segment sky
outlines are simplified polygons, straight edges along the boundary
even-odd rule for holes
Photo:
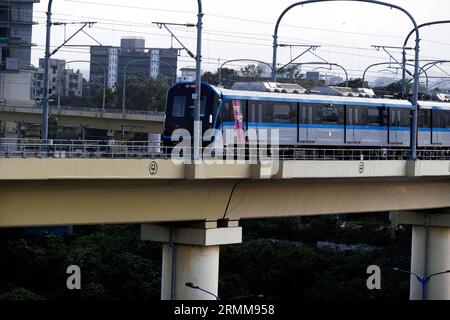
[[[319,57],[306,53],[298,62],[320,61],[320,57],[331,63],[339,63],[347,69],[351,78],[361,77],[364,69],[370,64],[390,61],[387,53],[374,49],[371,45],[402,46],[405,36],[413,27],[411,20],[400,11],[377,5],[352,1],[332,1],[325,3],[317,3],[294,8],[285,15],[279,29],[279,42],[289,44],[307,44],[321,46],[314,51]],[[151,22],[196,23],[197,0],[131,0],[127,1],[113,0],[54,0],[52,21],[69,22],[97,21],[92,28],[85,31],[103,45],[119,46],[122,36],[137,36],[146,38],[146,47],[171,47],[171,38],[166,30],[160,28]],[[203,0],[204,21],[202,70],[215,72],[220,64],[229,59],[254,59],[271,62],[273,36],[275,23],[283,10],[297,1],[289,0],[229,0],[225,1]],[[450,59],[450,24],[421,28],[421,59]],[[419,24],[430,21],[450,19],[450,0],[390,0],[391,3],[407,9]],[[41,0],[39,4],[35,4],[34,20],[38,22],[33,31],[33,42],[37,45],[32,52],[32,63],[36,65],[44,53],[47,0]],[[53,57],[67,60],[89,60],[89,47],[72,47],[78,45],[96,45],[95,41],[81,32],[64,48]],[[196,47],[196,29],[175,25],[172,30],[185,46],[195,53]],[[68,24],[67,28],[55,25],[52,29],[52,46],[59,45],[80,26]],[[393,69],[387,70],[382,67],[368,72],[369,79],[380,77],[398,78]],[[196,62],[183,51],[179,59],[179,67],[194,67]],[[278,48],[279,63],[286,63],[290,60],[291,52],[290,48]],[[431,75],[440,76],[450,72],[450,64],[429,71]],[[69,66],[87,73],[88,64],[78,63]],[[396,59],[401,59],[401,50],[390,50]],[[304,48],[292,47],[293,56],[300,54]],[[337,68],[323,72],[344,76]],[[302,71],[311,70],[316,67],[302,67]],[[228,64],[228,67],[239,68],[239,64]],[[415,46],[413,36],[409,46]],[[413,58],[413,51],[409,51],[409,58]],[[173,47],[179,47],[175,41]]]

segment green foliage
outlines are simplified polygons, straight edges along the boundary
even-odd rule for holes
[[[1,295],[0,296],[0,300],[46,300],[41,296],[21,287],[19,287]]]
[[[222,85],[226,85],[239,80],[239,76],[237,72],[235,70],[227,68],[223,68],[221,72]],[[214,73],[207,71],[209,72],[205,72],[202,76],[202,81],[205,82],[215,85],[219,84],[219,76],[218,72]]]
[[[401,250],[388,250],[341,252],[329,250],[322,250],[292,242],[271,240],[253,240],[238,246],[227,246],[222,249],[221,264],[220,286],[219,290],[224,298],[230,298],[237,295],[250,295],[263,294],[266,299],[333,300],[359,300],[382,299],[395,300],[408,298],[408,289],[409,277],[402,277],[389,271],[393,265],[404,265],[405,261],[400,254]],[[374,263],[382,268],[382,291],[369,291],[366,286],[367,275],[366,268]]]
[[[245,66],[240,69],[242,76],[248,81],[254,81],[261,80],[262,78],[262,70],[257,66],[253,64],[250,64]]]
[[[114,92],[113,92],[111,88],[106,88],[105,93],[105,109],[111,109],[116,108],[116,96]],[[93,103],[96,108],[102,108],[103,106],[103,88],[96,90],[95,95],[93,99]]]
[[[363,78],[350,78],[348,82],[348,86],[348,87],[353,88],[362,88],[367,86],[367,82],[365,81],[364,85],[362,79]],[[347,85],[347,84],[344,80],[344,82],[337,84],[337,86],[342,87],[346,87]]]
[[[271,219],[243,221],[244,244],[221,247],[221,256],[219,294],[224,298],[262,294],[268,299],[337,300],[408,299],[409,276],[389,271],[391,267],[410,268],[410,229],[397,233],[396,239],[391,239],[385,215],[348,215],[343,225],[341,217],[335,216]],[[33,300],[50,299],[160,299],[161,259],[161,244],[140,241],[138,225],[76,227],[73,234],[62,236],[52,234],[36,235],[24,235],[2,230],[0,234],[0,299],[26,299]],[[375,264],[382,268],[382,291],[369,291],[366,287],[366,267]],[[73,264],[80,266],[82,274],[82,290],[69,291],[66,287],[67,267]],[[351,244],[363,243],[376,247],[342,251],[316,248],[316,241],[326,241]]]
[[[138,226],[100,226],[93,232],[85,234],[74,234],[63,237],[54,235],[34,236],[27,236],[1,240],[0,247],[0,265],[2,269],[0,276],[0,298],[9,299],[19,296],[29,299],[140,299],[159,299],[160,293],[160,268],[161,250],[159,245],[140,241]],[[82,271],[82,290],[69,291],[66,287],[67,267],[73,264],[79,265]]]
[[[167,92],[171,84],[169,80],[162,77],[155,79],[150,79],[145,76],[139,75],[141,76],[132,76],[128,77],[126,85],[126,110],[154,111],[153,110],[161,111],[165,110]],[[121,86],[116,92],[116,98],[118,102],[118,107],[122,109],[123,89]]]

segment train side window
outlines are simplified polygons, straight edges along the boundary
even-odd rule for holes
[[[450,115],[448,111],[440,110],[439,113],[440,113],[441,125],[442,128],[450,128]]]
[[[379,122],[380,126],[387,126],[388,124],[388,113],[387,115],[388,109],[385,107],[378,107],[379,113]]]
[[[175,117],[184,117],[185,113],[187,96],[175,96],[173,102],[173,107],[172,116]]]
[[[308,124],[312,123],[312,107],[308,105],[304,104],[300,104],[300,123],[303,124]]]
[[[246,127],[247,113],[246,105],[246,101],[244,100],[235,100],[231,101],[226,101],[224,102],[222,107],[223,111],[222,110],[223,121],[226,122],[235,122],[235,118],[236,116],[240,116],[241,117],[239,121],[243,122],[242,123],[244,128]]]
[[[322,107],[313,105],[310,110],[311,110],[311,117],[309,123],[314,124],[322,124],[323,122],[323,114]]]
[[[448,111],[438,110],[434,110],[432,111],[433,117],[433,127],[438,128],[450,128],[450,120],[449,113]]]
[[[395,109],[391,108],[390,111],[390,121],[389,125],[395,127],[401,126],[400,125],[400,111],[399,109]]]
[[[272,103],[266,102],[264,104],[263,102],[262,115],[262,122],[269,123],[273,122],[273,110],[274,108]]]
[[[405,109],[401,109],[400,114],[400,126],[403,127],[410,127],[411,123],[411,113],[410,109],[404,108]]]
[[[443,117],[445,121],[445,128],[450,128],[450,112],[448,111],[441,111],[443,115]]]
[[[422,128],[430,128],[431,126],[431,122],[430,111],[432,110],[421,109],[418,113],[418,126]]]
[[[315,118],[317,124],[323,123],[324,124],[343,124],[344,122],[344,107],[335,105],[325,104],[327,105],[322,105],[322,107],[320,108],[316,108],[318,112],[321,112],[321,115],[316,114],[314,118]]]
[[[276,123],[297,123],[297,108],[296,104],[282,103],[284,104],[275,104],[273,108],[273,121]]]
[[[386,118],[385,117],[385,108],[379,107],[362,107],[362,124],[368,126],[383,126],[385,123]]]
[[[261,115],[262,105],[260,102],[254,101],[249,101],[248,114],[248,121],[251,122],[256,123],[261,121]]]

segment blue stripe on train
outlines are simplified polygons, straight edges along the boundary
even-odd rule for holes
[[[249,127],[256,127],[283,128],[297,128],[297,124],[291,124],[283,123],[285,124],[273,123],[258,123],[252,122],[248,123]],[[301,124],[300,128],[328,129],[344,129],[344,125],[329,125],[309,124],[307,125]],[[387,127],[365,126],[347,126],[347,130],[352,130],[379,131],[387,131]],[[410,131],[410,127],[400,127],[392,128],[391,126],[390,131],[392,132],[396,130],[399,131]],[[433,128],[433,132],[450,132],[450,128]],[[431,128],[418,128],[419,131],[423,132],[427,132],[431,133]],[[224,125],[234,127],[234,122],[225,122]],[[170,140],[173,136],[163,136],[164,139],[168,139]],[[218,129],[219,130],[223,129],[223,125],[221,124]],[[189,139],[192,137],[182,137],[185,139]]]
[[[250,127],[255,127],[286,128],[297,128],[297,124],[293,123],[265,123],[249,122],[248,125]],[[334,125],[312,124],[300,124],[300,128],[330,129],[344,129],[344,125]],[[356,130],[379,131],[385,131],[388,129],[387,126],[353,126],[347,125],[347,130]],[[410,131],[410,127],[390,127],[390,131]],[[433,132],[434,131],[450,132],[450,128],[433,128]],[[224,122],[224,125],[219,126],[219,130],[224,126],[234,126],[234,122]],[[419,128],[419,131],[430,131],[430,128]]]

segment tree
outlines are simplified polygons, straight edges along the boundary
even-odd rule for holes
[[[302,75],[300,70],[299,69],[298,65],[292,64],[290,64],[284,68],[280,71],[278,71],[279,82],[287,82],[282,80],[286,80],[290,82],[294,82],[296,80],[302,79]]]
[[[217,73],[213,73],[208,71],[202,75],[202,81],[205,82],[215,85],[219,83],[219,78]]]
[[[150,79],[142,75],[137,76],[132,76],[128,77],[126,85],[126,110],[137,110],[148,111],[152,110],[163,111],[165,110],[167,90],[169,89],[169,80],[164,77],[159,77],[156,79]],[[120,107],[121,105],[123,91],[121,87],[116,91],[117,101],[120,101]]]
[[[105,108],[108,109],[114,109],[116,106],[116,96],[113,92],[111,88],[106,88],[105,95]],[[94,105],[98,108],[102,108],[103,106],[103,88],[96,90],[95,96],[93,100]]]
[[[257,66],[253,64],[250,64],[246,66],[241,68],[240,70],[243,77],[247,79],[245,80],[254,81],[261,80],[262,78],[262,70]]]
[[[367,87],[367,83],[365,80],[364,84],[362,78],[350,78],[348,82],[348,87],[353,88],[360,88]],[[342,82],[342,83],[336,85],[339,87],[345,87],[347,86],[346,82]]]
[[[239,74],[233,69],[226,68],[222,68],[221,75],[222,80],[222,84],[226,86],[228,84],[236,81],[239,80]],[[219,72],[214,73],[210,72],[205,72],[202,77],[202,81],[215,85],[219,84]]]

